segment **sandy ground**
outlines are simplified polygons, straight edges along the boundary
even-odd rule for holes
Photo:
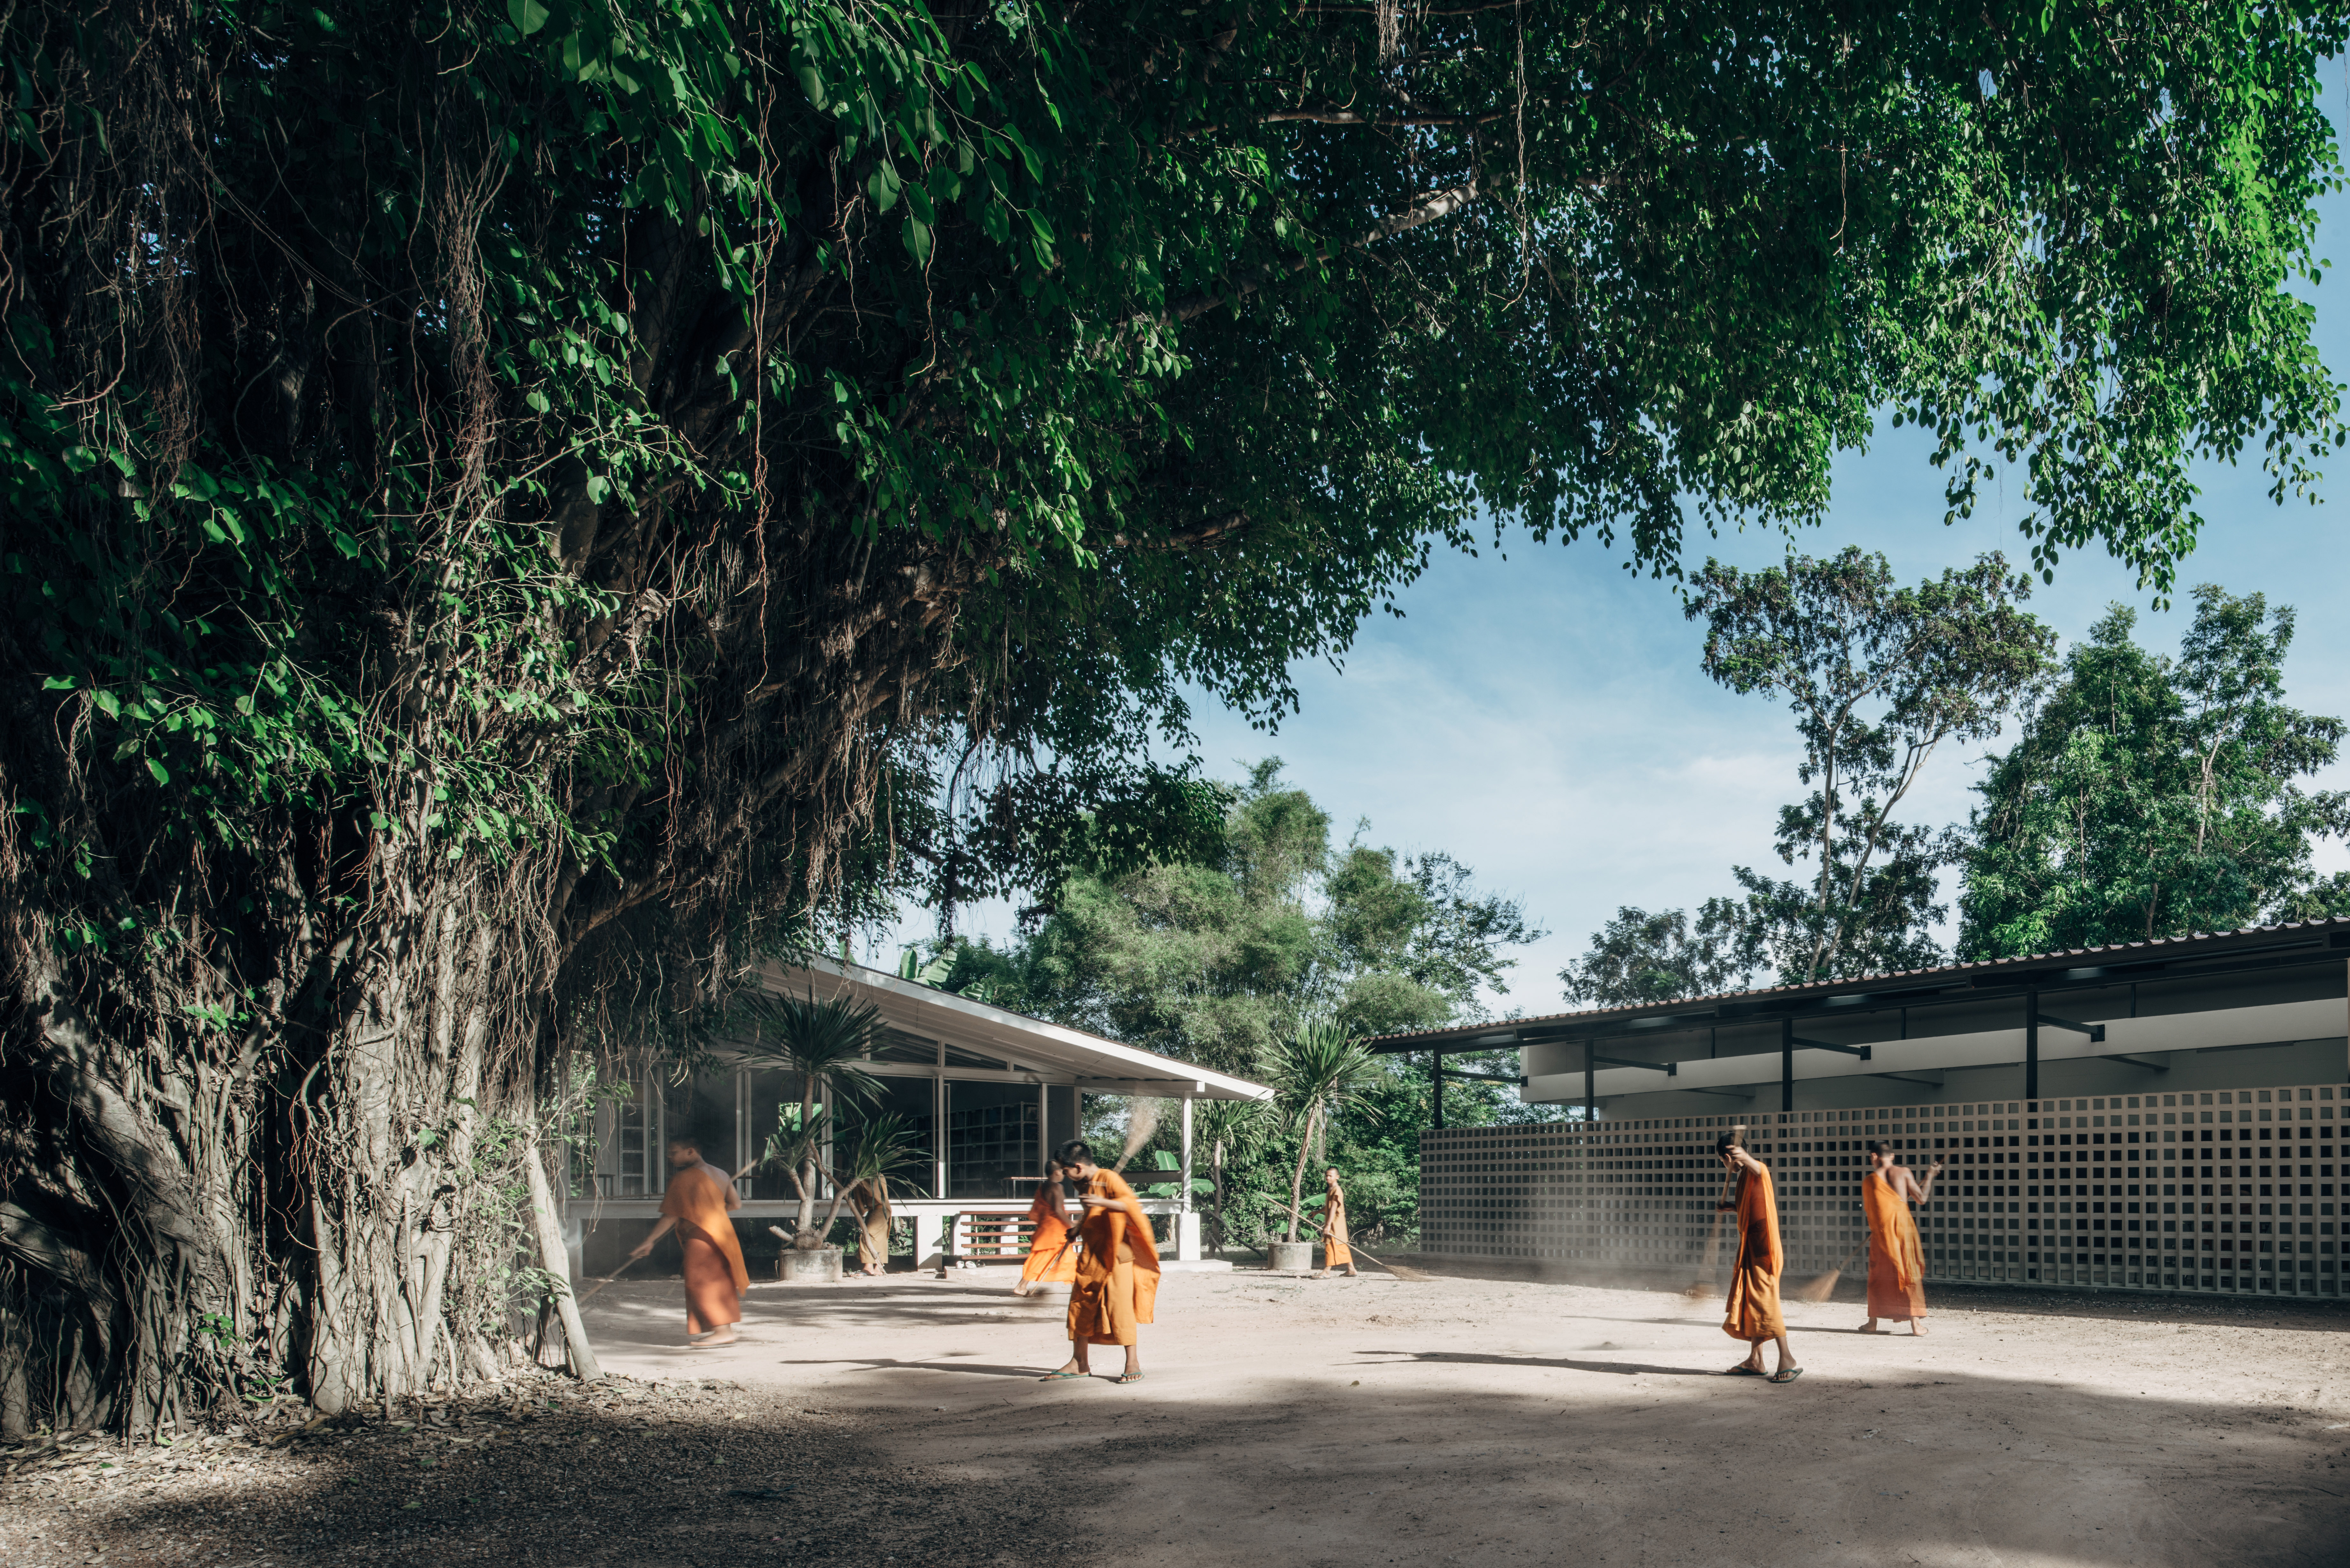
[[[871,1440],[895,1463],[958,1476],[1007,1502],[1055,1498],[1112,1559],[1133,1565],[1515,1562],[2178,1565],[2350,1563],[2350,1310],[1985,1292],[1944,1293],[1924,1338],[1855,1334],[1861,1314],[1845,1301],[1788,1308],[1791,1340],[1807,1376],[1791,1386],[1721,1376],[1742,1349],[1720,1332],[1719,1303],[1690,1307],[1666,1294],[1485,1280],[1296,1280],[1248,1272],[1167,1276],[1139,1386],[1035,1380],[1064,1355],[1059,1308],[1013,1299],[996,1271],[824,1287],[755,1286],[741,1345],[720,1352],[683,1349],[676,1286],[615,1286],[593,1304],[608,1366],[650,1377],[685,1369],[802,1389],[811,1400],[867,1412]],[[994,1561],[1042,1561],[1014,1546]]]
[[[1170,1568],[1175,1565],[1596,1563],[1603,1564],[2350,1564],[2350,1310],[2291,1306],[1945,1291],[1927,1338],[1856,1336],[1853,1304],[1791,1305],[1790,1330],[1807,1376],[1787,1386],[1721,1376],[1742,1349],[1719,1333],[1719,1309],[1658,1293],[1473,1279],[1302,1281],[1254,1272],[1169,1275],[1145,1343],[1145,1382],[1037,1381],[1065,1353],[1059,1304],[1018,1301],[993,1271],[820,1286],[755,1285],[742,1344],[720,1351],[686,1348],[675,1282],[619,1282],[588,1306],[611,1377],[596,1386],[525,1375],[463,1397],[326,1422],[298,1411],[165,1449],[78,1443],[0,1450],[0,1568],[442,1563],[685,1568],[797,1563]]]

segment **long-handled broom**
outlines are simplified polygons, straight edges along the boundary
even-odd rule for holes
[[[619,1274],[638,1261],[636,1257],[630,1256],[623,1261],[610,1274],[605,1277],[588,1290],[576,1296],[576,1303],[584,1303],[617,1280]]]
[[[1704,1301],[1713,1293],[1719,1245],[1724,1215],[1731,1199],[1734,1172],[1725,1171],[1722,1186],[1717,1197],[1706,1247],[1702,1270],[1699,1279],[1680,1293],[1684,1299],[1693,1303]],[[1742,1139],[1747,1128],[1741,1127],[1732,1130]]]
[[[1435,1281],[1440,1277],[1411,1266],[1394,1264],[1371,1253],[1358,1242],[1350,1239],[1345,1244],[1350,1251],[1369,1260],[1397,1278],[1411,1282],[1423,1282]],[[1284,1203],[1276,1201],[1276,1206],[1297,1217],[1302,1223],[1309,1223],[1307,1217]]]

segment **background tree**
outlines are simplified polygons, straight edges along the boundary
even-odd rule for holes
[[[1593,937],[1590,950],[1560,971],[1567,1000],[1605,1008],[1628,1007],[1721,992],[1743,987],[1749,971],[1733,952],[1736,913],[1718,898],[1710,903],[1711,922],[1702,919],[1694,934],[1685,911],[1671,909],[1653,913],[1626,905]]]
[[[1835,451],[1863,441],[1880,406],[1932,425],[1961,511],[1991,461],[2017,469],[2038,556],[2101,541],[2161,587],[2195,528],[2188,460],[2261,442],[2282,496],[2335,437],[2334,395],[2290,275],[2313,270],[2314,199],[2337,171],[2314,72],[2344,42],[2341,7],[1981,5],[1440,7],[1386,35],[1366,12],[1233,1],[1127,6],[430,0],[99,6],[38,0],[0,13],[11,111],[0,128],[0,511],[12,524],[0,570],[0,1388],[44,1389],[42,1418],[139,1420],[290,1375],[323,1409],[414,1389],[432,1374],[451,1259],[488,1241],[458,1156],[485,1118],[529,1121],[565,1051],[686,1031],[764,950],[921,893],[940,903],[1060,885],[1069,866],[1136,866],[1219,826],[1221,805],[1184,774],[1141,765],[1199,689],[1263,719],[1294,701],[1293,662],[1342,650],[1360,620],[1473,522],[1614,539],[1657,570],[1675,564],[1687,503],[1711,522],[1816,518]],[[226,1320],[230,1353],[192,1355],[188,1324]]]
[[[1994,552],[1914,587],[1896,587],[1886,558],[1850,547],[1826,562],[1791,553],[1784,566],[1750,574],[1711,560],[1692,580],[1687,615],[1707,621],[1706,671],[1731,691],[1786,697],[1805,750],[1797,775],[1814,793],[1781,812],[1776,847],[1783,863],[1815,862],[1806,881],[1778,880],[1735,867],[1743,898],[1712,902],[1700,923],[1704,940],[1731,943],[1740,968],[1773,966],[1783,984],[1926,966],[1940,956],[1928,929],[1946,912],[1936,902],[1938,867],[1954,856],[1948,836],[1894,816],[1942,742],[1985,738],[2047,663],[2054,635],[2016,604],[2030,595],[2029,578],[2009,576],[2004,558]]]
[[[997,1002],[1252,1078],[1272,1074],[1284,1037],[1318,1017],[1356,1036],[1427,1027],[1483,1016],[1489,993],[1506,994],[1512,948],[1540,937],[1515,900],[1478,889],[1472,871],[1440,851],[1408,857],[1367,842],[1366,823],[1345,846],[1330,846],[1328,815],[1305,793],[1283,784],[1275,758],[1228,790],[1223,842],[1210,853],[1119,874],[1076,873],[1051,898],[1052,913],[1006,947],[949,940],[919,971],[968,995],[982,988]],[[1425,1055],[1381,1056],[1374,1082],[1327,1121],[1331,1148],[1347,1168],[1354,1218],[1367,1237],[1412,1234],[1417,1212],[1418,1134],[1433,1112]],[[1217,1183],[1219,1241],[1262,1239],[1283,1227],[1282,1193],[1301,1151],[1298,1124],[1257,1127],[1236,1123]],[[1447,1122],[1472,1126],[1502,1116],[1548,1116],[1494,1083],[1453,1081],[1445,1086]],[[1107,1140],[1123,1137],[1128,1108],[1106,1097],[1090,1101]],[[1472,1070],[1514,1072],[1514,1052],[1447,1058]],[[1170,1148],[1174,1129],[1162,1124],[1146,1153]]]
[[[2134,641],[2135,612],[2117,604],[2066,657],[2062,676],[2029,714],[2016,745],[1993,761],[1966,847],[1960,956],[1981,960],[2350,912],[2350,877],[2318,877],[2312,863],[2314,838],[2350,832],[2350,795],[2304,790],[2298,783],[2336,759],[2344,722],[2298,711],[2284,701],[2282,667],[2293,636],[2294,611],[2207,585],[2194,590],[2196,612],[2177,659],[2147,652]]]
[[[1258,763],[1246,784],[1232,788],[1222,842],[1215,852],[1114,874],[1106,868],[1072,875],[1053,895],[1053,913],[1007,954],[977,950],[946,981],[951,986],[993,975],[997,994],[1042,1015],[1231,1073],[1253,1074],[1304,1018],[1326,1013],[1360,1035],[1429,1026],[1474,1013],[1482,986],[1506,992],[1507,949],[1538,938],[1515,900],[1477,891],[1472,872],[1440,852],[1413,857],[1355,840],[1334,851],[1328,816],[1306,794],[1282,784],[1278,758]]]

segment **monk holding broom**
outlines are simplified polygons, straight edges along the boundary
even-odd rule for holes
[[[1061,1189],[1066,1173],[1057,1163],[1048,1163],[1027,1216],[1035,1225],[1031,1248],[1014,1293],[1024,1296],[1039,1293],[1044,1285],[1075,1282],[1078,1249],[1070,1232],[1070,1218]]]
[[[1078,1232],[1083,1251],[1077,1262],[1067,1318],[1073,1357],[1045,1379],[1090,1376],[1089,1348],[1097,1344],[1125,1348],[1125,1366],[1116,1382],[1123,1386],[1143,1380],[1138,1352],[1139,1325],[1151,1323],[1160,1268],[1150,1225],[1130,1185],[1118,1173],[1096,1167],[1088,1144],[1073,1139],[1055,1152],[1055,1160],[1074,1179],[1086,1183],[1080,1200],[1086,1210]]]
[[[1886,1143],[1877,1140],[1866,1146],[1872,1168],[1863,1181],[1863,1202],[1866,1220],[1868,1256],[1866,1303],[1868,1317],[1858,1332],[1877,1334],[1879,1318],[1909,1322],[1914,1336],[1926,1334],[1926,1310],[1922,1284],[1923,1264],[1921,1241],[1908,1205],[1929,1202],[1931,1186],[1941,1167],[1938,1160],[1929,1170],[1923,1187],[1897,1160]]]
[[[1357,1271],[1353,1262],[1347,1223],[1345,1199],[1338,1174],[1335,1168],[1326,1168],[1326,1208],[1323,1234],[1326,1254],[1324,1274],[1341,1269],[1347,1277],[1357,1277]]]
[[[1785,1262],[1776,1216],[1773,1186],[1768,1170],[1743,1147],[1738,1133],[1729,1131],[1717,1139],[1717,1155],[1740,1181],[1734,1203],[1723,1206],[1735,1210],[1739,1246],[1727,1300],[1724,1333],[1752,1345],[1748,1360],[1730,1369],[1731,1376],[1764,1376],[1762,1347],[1765,1341],[1776,1340],[1778,1354],[1777,1369],[1768,1375],[1772,1383],[1791,1383],[1802,1376],[1803,1368],[1795,1363],[1786,1336],[1780,1300],[1780,1277]]]
[[[733,1344],[738,1337],[733,1327],[742,1318],[740,1293],[750,1282],[729,1211],[742,1201],[723,1170],[705,1163],[697,1146],[691,1140],[673,1140],[667,1147],[673,1172],[663,1198],[661,1218],[644,1241],[629,1255],[631,1262],[646,1256],[661,1236],[675,1228],[682,1250],[689,1337],[703,1347]]]

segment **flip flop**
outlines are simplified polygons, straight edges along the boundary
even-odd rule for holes
[[[1761,1370],[1749,1365],[1742,1363],[1727,1370],[1726,1376],[1765,1376]]]
[[[1088,1377],[1090,1373],[1056,1370],[1044,1376],[1038,1381],[1048,1381]]]
[[[1113,1380],[1115,1384],[1123,1385],[1140,1382],[1145,1379],[1143,1374],[1137,1372],[1122,1374]]]
[[[1769,1376],[1768,1381],[1776,1384],[1791,1383],[1803,1376],[1804,1369],[1801,1366],[1795,1366],[1782,1369]]]

